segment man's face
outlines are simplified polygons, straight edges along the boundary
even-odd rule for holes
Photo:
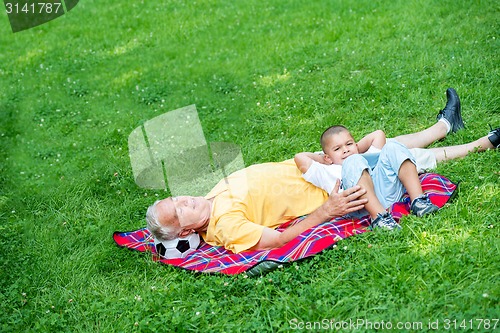
[[[351,134],[347,131],[343,131],[336,134],[331,135],[326,141],[325,159],[329,162],[335,164],[342,165],[344,159],[353,154],[358,154],[358,150],[357,145]]]
[[[209,201],[203,197],[181,196],[171,197],[161,200],[157,207],[159,220],[162,225],[176,225],[183,229],[199,230],[207,224],[210,218],[211,210],[211,206]]]

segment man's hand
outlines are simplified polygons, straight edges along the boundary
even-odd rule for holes
[[[303,221],[288,228],[281,232],[268,228],[264,228],[262,235],[259,241],[251,250],[265,250],[280,247],[284,245],[305,231],[330,219],[336,217],[340,217],[346,214],[362,209],[368,201],[366,198],[360,199],[367,191],[360,186],[356,186],[340,193],[338,193],[340,186],[340,180],[337,180],[334,188],[327,201],[321,206],[306,217]]]
[[[346,190],[339,194],[340,180],[337,179],[335,186],[327,201],[320,207],[323,211],[326,217],[330,218],[339,217],[359,210],[363,208],[368,201],[369,200],[365,198],[361,199],[359,198],[366,193],[365,189],[358,185],[355,186]]]

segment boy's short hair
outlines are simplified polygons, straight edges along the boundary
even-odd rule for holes
[[[326,140],[330,137],[336,134],[338,134],[345,131],[349,133],[350,133],[348,129],[345,127],[341,125],[333,125],[325,130],[322,134],[320,138],[320,143],[323,150],[324,152],[325,150]]]

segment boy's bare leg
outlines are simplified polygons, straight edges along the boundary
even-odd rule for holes
[[[398,177],[404,186],[411,199],[411,203],[416,198],[422,195],[423,191],[421,185],[415,165],[409,160],[405,160],[401,165],[399,170]]]
[[[492,144],[488,138],[488,136],[485,136],[477,140],[466,144],[446,147],[431,148],[430,150],[434,153],[437,162],[438,162],[464,157],[470,152],[480,152],[485,150],[494,148],[493,144]]]
[[[445,123],[441,121],[435,122],[435,124],[428,128],[419,132],[402,135],[395,137],[394,139],[403,144],[409,149],[414,148],[424,148],[436,141],[445,138],[447,134],[448,129]]]
[[[410,198],[410,210],[412,214],[421,217],[425,215],[433,213],[439,210],[439,207],[433,204],[427,195],[424,195],[418,175],[415,164],[412,163],[411,160],[407,159],[401,164],[398,176],[400,180],[404,186]]]
[[[422,131],[396,137],[396,140],[402,143],[408,148],[424,148],[426,147],[435,141],[445,138],[450,131],[454,133],[464,128],[461,112],[460,99],[454,88],[448,88],[446,92],[447,98],[447,102],[443,110],[438,113],[437,118],[438,122],[432,126]]]
[[[357,184],[363,186],[366,190],[366,192],[360,199],[368,198],[368,203],[366,203],[364,208],[368,211],[372,219],[376,218],[378,213],[384,214],[386,210],[382,205],[377,197],[375,193],[373,181],[369,173],[365,170],[364,170]]]

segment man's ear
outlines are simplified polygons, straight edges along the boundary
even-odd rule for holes
[[[182,229],[179,233],[178,237],[182,238],[184,237],[186,237],[195,231],[192,229]]]

